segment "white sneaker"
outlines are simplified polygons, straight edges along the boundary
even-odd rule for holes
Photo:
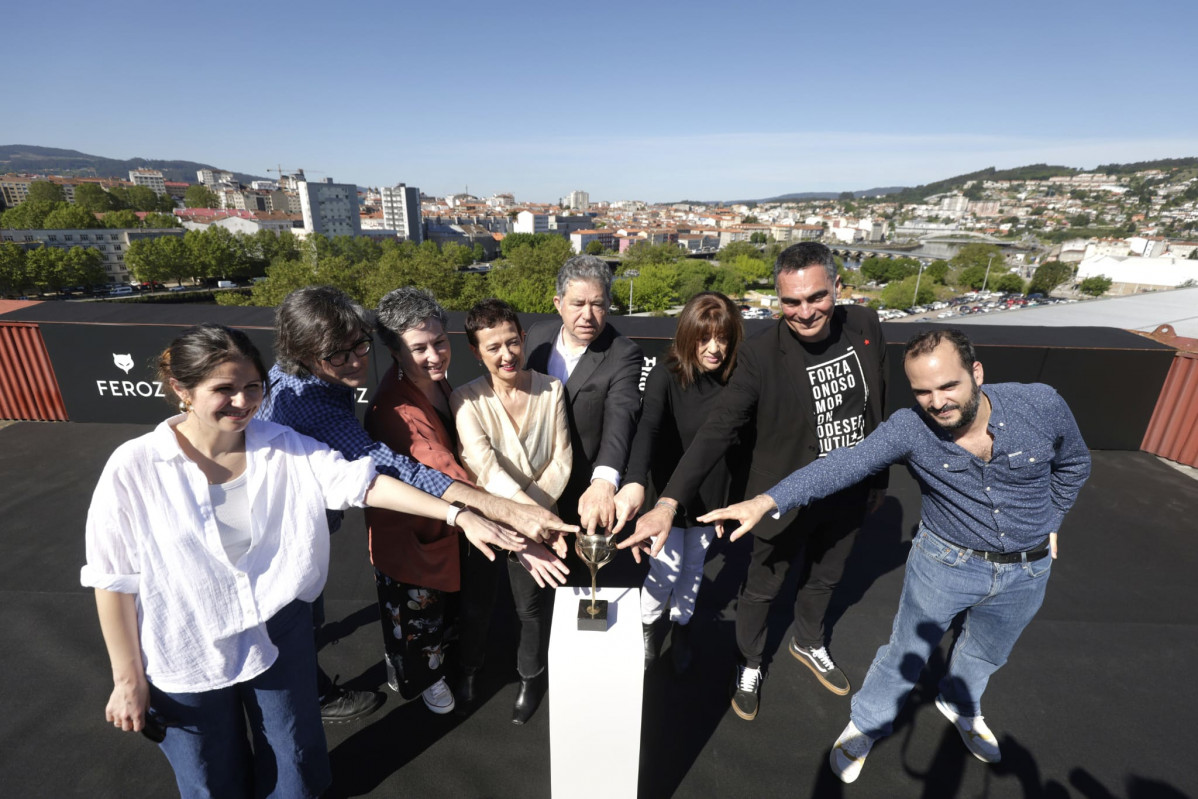
[[[996,738],[986,724],[983,716],[967,717],[961,716],[948,704],[939,695],[935,702],[937,708],[957,729],[965,745],[976,758],[985,763],[997,763],[1001,761],[1001,752]]]
[[[455,707],[454,695],[443,677],[422,693],[422,698],[426,705],[434,714],[449,714]]]
[[[862,732],[850,721],[835,743],[829,755],[829,764],[834,774],[844,783],[853,783],[859,775],[865,760],[874,742],[872,738]]]

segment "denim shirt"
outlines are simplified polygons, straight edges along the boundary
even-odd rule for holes
[[[439,498],[453,482],[451,478],[405,455],[394,452],[384,444],[373,440],[358,420],[354,411],[354,390],[346,386],[330,383],[312,375],[296,376],[285,373],[275,364],[269,372],[270,391],[256,415],[260,418],[288,426],[337,450],[349,461],[369,455],[379,473],[388,475]],[[343,514],[339,511],[329,511],[330,529],[337,530]]]
[[[1044,384],[1002,383],[980,387],[992,404],[988,430],[993,438],[993,453],[989,463],[963,449],[917,407],[898,411],[854,448],[840,449],[794,473],[766,492],[776,503],[780,514],[853,485],[895,463],[904,463],[921,488],[923,523],[935,534],[957,546],[992,552],[1018,552],[1034,548],[1058,529],[1066,512],[1070,509],[1090,471],[1090,455],[1068,406],[1055,390]]]

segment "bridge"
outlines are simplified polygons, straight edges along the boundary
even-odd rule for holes
[[[839,244],[829,246],[833,253],[848,260],[860,261],[871,257],[891,260],[901,258],[914,258],[926,264],[936,260],[947,260],[956,255],[963,246],[977,243],[993,245],[1004,251],[1032,249],[1021,242],[998,239],[985,234],[968,231],[957,231],[950,234],[942,234],[926,236],[911,244],[892,244],[888,246],[875,245],[871,246]]]

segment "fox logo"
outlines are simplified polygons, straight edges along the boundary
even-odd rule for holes
[[[131,354],[119,354],[113,353],[113,361],[116,367],[121,369],[127,374],[130,372],[134,365],[134,364]]]

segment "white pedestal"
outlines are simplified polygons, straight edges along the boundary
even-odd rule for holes
[[[598,598],[608,600],[609,628],[605,631],[579,631],[576,621],[580,599],[589,599],[590,588],[556,588],[548,661],[549,677],[550,744],[552,796],[556,799],[568,799],[636,797],[638,783],[644,654],[639,588],[599,588]]]

